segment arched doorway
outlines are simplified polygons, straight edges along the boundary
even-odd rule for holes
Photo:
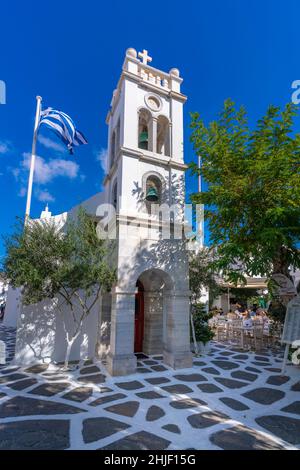
[[[143,348],[144,332],[144,287],[141,281],[138,279],[136,286],[138,289],[135,296],[135,324],[134,347],[134,352],[137,353],[142,352]]]
[[[136,285],[138,288],[135,299],[135,333],[134,352],[142,352],[147,355],[162,354],[166,337],[167,310],[172,308],[172,299],[169,295],[173,287],[173,283],[169,275],[162,270],[154,268],[144,271],[139,277]]]

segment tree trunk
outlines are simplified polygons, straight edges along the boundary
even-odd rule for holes
[[[64,365],[63,369],[66,370],[68,369],[69,363],[69,359],[72,347],[75,341],[79,335],[80,331],[80,327],[79,330],[69,341],[68,337],[66,338],[67,340],[67,347],[65,357]]]

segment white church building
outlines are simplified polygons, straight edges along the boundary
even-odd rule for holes
[[[187,97],[181,93],[182,80],[178,69],[174,68],[167,73],[150,66],[151,59],[146,51],[137,54],[136,50],[129,48],[126,53],[120,78],[114,91],[106,122],[108,126],[108,160],[103,192],[96,195],[81,204],[92,217],[98,221],[111,239],[116,235],[115,263],[117,270],[117,282],[110,293],[103,295],[86,320],[81,333],[73,347],[70,359],[104,358],[109,373],[113,375],[125,375],[135,372],[137,364],[136,353],[162,356],[165,363],[175,369],[191,367],[189,312],[190,308],[190,299],[186,243],[181,235],[185,226],[184,211],[185,190],[184,183],[185,166],[183,147],[183,106]],[[68,314],[64,318],[56,312],[52,302],[46,301],[39,304],[20,307],[17,322],[16,363],[27,364],[38,361],[63,361],[67,345],[65,332],[70,327]],[[161,217],[161,213],[151,212],[151,204],[165,205],[166,212],[171,205],[170,217]],[[68,217],[75,214],[79,207],[75,207],[69,212],[55,216],[58,223],[64,224]],[[42,213],[42,218],[53,217],[47,210]],[[110,204],[115,210],[107,210]],[[172,223],[163,224],[166,219]]]

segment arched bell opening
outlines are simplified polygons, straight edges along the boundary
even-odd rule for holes
[[[146,181],[145,194],[145,201],[147,209],[147,210],[150,214],[151,210],[151,205],[153,204],[157,204],[157,205],[161,204],[162,196],[162,184],[161,180],[158,176],[154,175],[149,175]]]
[[[147,110],[143,109],[139,111],[138,139],[138,146],[140,149],[147,150],[152,150],[152,117],[151,113]]]
[[[167,156],[170,156],[170,124],[168,119],[164,116],[159,116],[157,120],[157,153],[160,154]]]

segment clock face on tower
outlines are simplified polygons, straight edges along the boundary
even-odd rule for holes
[[[156,112],[160,111],[162,107],[162,103],[160,99],[157,95],[149,94],[148,93],[145,97],[145,102],[148,108],[155,112]]]

